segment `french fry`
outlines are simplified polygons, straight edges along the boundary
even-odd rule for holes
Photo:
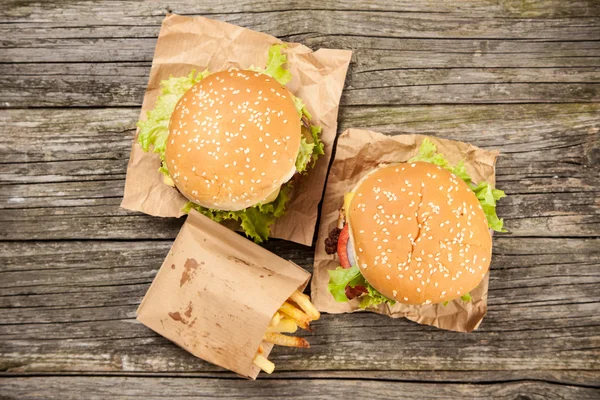
[[[288,302],[286,302],[280,307],[279,311],[293,319],[301,329],[309,330],[310,317],[302,311],[297,308]]]
[[[316,320],[320,318],[320,314],[311,302],[309,297],[296,290],[290,298],[298,307],[291,303],[286,301],[272,317],[263,339],[265,341],[276,345],[300,348],[310,348],[309,342],[303,338],[285,335],[281,332],[290,333],[294,333],[300,327],[306,330],[310,330],[309,324],[311,320]],[[275,365],[262,355],[265,353],[261,344],[252,362],[263,371],[270,374],[274,371]]]
[[[270,322],[269,326],[274,326],[278,325],[282,317],[282,316],[279,312],[275,312],[275,313],[272,318]]]
[[[292,294],[290,298],[309,316],[311,320],[317,320],[320,318],[320,314],[313,304],[308,296],[296,290]]]
[[[310,344],[305,339],[293,336],[289,336],[278,333],[265,333],[263,340],[277,345],[290,347],[305,348],[309,348]]]
[[[271,332],[280,333],[284,332],[287,333],[293,333],[297,331],[298,326],[295,321],[289,318],[282,318],[277,325],[272,325],[267,328],[267,332]]]
[[[260,369],[268,374],[270,374],[274,371],[275,367],[274,363],[273,363],[263,356],[259,354],[256,354],[253,360],[253,364],[260,368]]]

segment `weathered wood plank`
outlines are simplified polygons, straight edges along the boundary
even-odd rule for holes
[[[357,11],[310,9],[299,11],[268,11],[256,13],[228,14],[210,14],[215,18],[291,40],[301,39],[311,45],[306,36],[341,35],[356,37],[459,39],[489,39],[571,41],[595,41],[600,34],[597,16],[538,18],[495,18],[492,14],[475,18],[469,14],[409,13],[381,11]],[[39,21],[22,23],[8,16],[9,26],[0,27],[1,46],[0,62],[68,62],[147,61],[151,59],[155,41],[163,14],[150,17],[123,17],[119,22],[119,14],[114,15],[110,23],[103,25],[97,20],[92,24],[85,23],[89,12],[81,16],[77,15],[67,24],[49,24]],[[60,10],[55,17],[65,21],[65,10]],[[11,27],[16,24],[20,28],[16,33]],[[44,18],[53,18],[46,10]],[[95,10],[97,19],[99,10]]]
[[[469,338],[458,338],[446,333],[410,326],[408,321],[387,322],[370,315],[336,317],[325,316],[312,335],[303,335],[311,344],[311,349],[301,351],[279,347],[269,356],[278,366],[279,371],[377,370],[382,376],[391,375],[393,371],[420,370],[490,371],[544,369],[598,370],[598,336],[590,337],[590,331],[597,330],[598,321],[571,320],[572,327],[546,328],[538,321],[537,332],[520,328],[514,318],[498,331],[469,334]],[[12,373],[28,372],[85,372],[124,371],[132,373],[147,372],[215,372],[223,369],[198,359],[130,319],[123,319],[118,308],[114,307],[115,317],[66,323],[21,325],[12,335],[28,332],[22,339],[3,339],[4,352],[0,370]],[[580,310],[590,316],[594,311],[592,306],[571,305],[572,309]],[[33,334],[54,338],[32,339]],[[52,335],[52,331],[60,331],[62,336]],[[563,313],[558,313],[558,318],[564,318]],[[463,381],[470,381],[466,375]],[[338,323],[344,318],[345,324]]]
[[[539,102],[584,101],[597,97],[597,88],[590,84],[600,84],[600,67],[521,67],[456,67],[442,59],[440,63],[449,67],[435,67],[435,53],[429,53],[429,63],[415,61],[410,68],[392,67],[390,62],[384,59],[379,64],[362,67],[378,69],[360,71],[359,59],[352,65],[353,73],[348,76],[346,90],[342,100],[343,104],[372,103],[371,96],[376,96],[380,102],[403,104],[444,103],[455,101],[466,103],[478,101],[488,103],[525,101],[529,103]],[[43,107],[93,107],[140,106],[145,90],[150,66],[145,63],[102,63],[76,64],[5,64],[0,79],[0,108]],[[556,90],[561,86],[572,91],[567,96],[560,90]],[[567,60],[594,60],[590,58],[563,58]],[[397,57],[403,60],[416,60],[412,53],[409,58]],[[510,56],[510,60],[519,60],[519,57]],[[416,67],[420,63],[423,69]]]
[[[598,239],[518,239],[496,236],[490,286],[490,309],[481,329],[470,335],[441,331],[402,320],[392,320],[371,314],[328,316],[317,322],[313,333],[306,336],[313,346],[307,352],[278,348],[272,355],[283,371],[356,370],[392,371],[397,370],[438,370],[573,369],[592,370],[598,367],[600,318],[596,312],[600,290],[600,278],[597,274],[600,256]],[[122,242],[0,242],[0,339],[4,356],[0,361],[0,370],[19,371],[139,371],[170,372],[219,371],[216,367],[195,360],[188,354],[134,321],[135,310],[170,246],[170,241]],[[311,270],[312,249],[280,241],[268,243],[269,249]]]
[[[490,15],[507,18],[541,18],[598,16],[600,13],[592,0],[575,0],[567,2],[559,0],[547,0],[543,2],[524,3],[519,0],[506,0],[500,3],[494,0],[466,0],[456,3],[439,0],[431,0],[427,2],[416,2],[408,0],[398,0],[391,2],[384,0],[357,1],[307,0],[273,0],[260,2],[244,0],[229,1],[225,0],[218,0],[207,3],[201,3],[191,0],[184,0],[144,2],[139,4],[118,0],[106,3],[85,1],[55,2],[42,5],[21,0],[7,0],[0,13],[0,17],[14,22],[49,23],[64,25],[85,23],[87,25],[126,24],[134,20],[148,18],[143,21],[152,21],[157,17],[169,12],[184,14],[261,13],[278,10],[285,10],[293,12],[309,9],[334,10],[350,10],[401,12],[446,13],[464,14],[473,16]]]
[[[343,104],[413,104],[495,102],[576,102],[598,100],[598,83],[600,79],[599,58],[593,56],[600,51],[600,42],[579,42],[561,43],[465,40],[437,40],[365,38],[330,36],[296,38],[314,48],[323,47],[349,48],[355,52],[346,90],[342,100]],[[47,64],[6,64],[0,77],[0,107],[87,106],[134,106],[140,104],[146,84],[149,67],[147,62],[114,64],[105,62],[113,52],[101,44],[95,44],[96,51],[103,52],[103,63]],[[90,54],[87,50],[72,49],[79,54]],[[151,60],[153,47],[148,49],[149,56],[146,60]],[[134,54],[139,55],[141,49],[137,49]]]
[[[456,140],[465,140],[481,147],[499,149],[502,153],[501,161],[507,167],[529,161],[528,170],[535,171],[535,163],[548,163],[542,167],[549,175],[568,167],[560,161],[593,167],[598,164],[597,145],[600,129],[600,104],[589,104],[524,105],[484,105],[392,107],[343,107],[340,111],[340,131],[352,127],[360,127],[393,134],[406,133],[433,134]],[[85,161],[88,157],[98,161],[122,161],[127,159],[139,111],[135,109],[82,109],[4,110],[0,112],[0,121],[6,134],[0,152],[2,162],[16,164],[6,168],[1,176],[4,182],[23,183],[34,182],[35,168],[30,173],[21,163],[33,164],[37,162],[57,163],[56,168],[45,166],[48,176],[39,182],[65,181],[73,174],[67,171],[72,168],[68,163],[62,177],[60,163]],[[92,175],[108,175],[109,171],[98,167]],[[550,161],[557,170],[548,170]],[[575,170],[562,170],[571,174]]]
[[[102,198],[73,202],[66,206],[54,206],[35,208],[12,208],[4,209],[0,218],[0,240],[58,239],[141,239],[174,238],[184,219],[162,219],[127,211],[119,208],[121,198]],[[505,220],[506,227],[513,236],[550,236],[561,237],[566,236],[595,237],[600,235],[600,219],[597,202],[598,196],[597,192],[591,192],[556,194],[510,194],[510,186],[502,186],[508,190],[509,195],[498,207],[498,212]],[[15,202],[21,198],[10,197],[8,202]]]
[[[122,399],[192,398],[204,398],[213,397],[255,399],[265,399],[265,393],[269,393],[268,397],[282,398],[315,399],[348,398],[359,393],[367,393],[371,397],[379,399],[387,398],[400,399],[452,399],[461,398],[504,399],[508,398],[527,399],[555,399],[576,398],[581,400],[596,399],[600,392],[597,388],[532,381],[497,383],[487,383],[475,385],[465,384],[446,384],[369,380],[345,380],[323,379],[307,381],[303,380],[266,378],[251,382],[240,379],[227,380],[192,378],[101,377],[68,377],[39,376],[41,377],[21,377],[1,380],[0,384],[7,399],[37,399],[43,392],[43,397],[49,399],[79,399],[84,392],[89,399],[103,399],[117,396]]]
[[[536,39],[559,38],[563,40],[586,39],[597,33],[597,11],[590,10],[591,15],[540,17],[506,18],[499,9],[487,11],[476,16],[466,11],[444,13],[432,8],[427,11],[406,12],[389,10],[381,3],[380,9],[362,10],[356,5],[339,9],[323,9],[322,3],[304,4],[301,10],[295,11],[287,6],[270,8],[268,4],[261,12],[239,12],[234,3],[228,6],[229,10],[214,9],[216,13],[208,13],[188,1],[179,9],[171,8],[174,13],[198,15],[207,14],[211,17],[279,36],[294,34],[316,27],[320,33],[344,33],[363,36],[454,37]],[[70,28],[81,31],[94,32],[97,28],[101,34],[91,36],[100,37],[122,36],[151,37],[143,28],[156,28],[169,10],[166,1],[155,13],[148,13],[121,2],[112,7],[110,2],[84,11],[76,4],[58,8],[38,8],[39,14],[32,10],[23,18],[0,15],[5,21],[18,24],[26,29],[57,28],[57,36],[78,37],[68,34]],[[123,34],[123,28],[133,29],[134,35]],[[115,10],[120,4],[127,10]],[[130,12],[135,15],[123,15],[123,11]],[[106,26],[112,27],[110,31],[105,30]],[[6,41],[12,45],[11,37]],[[333,19],[339,23],[331,23]]]
[[[337,316],[324,316],[311,335],[302,334],[311,344],[311,349],[300,351],[296,349],[276,348],[270,358],[277,364],[280,371],[376,370],[381,372],[411,370],[446,370],[465,371],[551,369],[598,370],[599,338],[597,334],[598,318],[594,316],[594,305],[573,303],[568,307],[549,306],[535,311],[546,318],[526,316],[523,321],[534,328],[522,327],[521,321],[514,318],[526,307],[514,305],[515,315],[499,324],[491,310],[484,325],[495,326],[495,330],[483,330],[473,334],[449,333],[415,325],[405,320],[394,321],[368,314]],[[54,323],[47,322],[2,326],[3,352],[0,369],[7,372],[75,372],[79,371],[172,372],[222,371],[220,368],[198,359],[133,320],[136,305],[88,308],[78,307],[60,318],[53,312]],[[546,322],[554,318],[563,320],[562,327],[555,327]],[[575,311],[584,316],[569,319],[564,315]],[[80,318],[80,314],[88,314],[87,320]],[[70,317],[77,317],[72,321],[63,321]]]
[[[3,127],[3,145],[0,149],[0,162],[18,164],[42,161],[46,162],[85,161],[90,159],[95,161],[108,160],[116,161],[127,160],[140,111],[136,109],[80,109],[4,110],[0,111],[0,123]],[[97,172],[90,171],[90,175],[102,175],[104,171],[96,170]],[[2,176],[2,182],[12,181],[9,176]],[[13,170],[12,177],[16,177],[17,173]],[[125,172],[121,168],[120,173]]]
[[[402,12],[409,22],[381,11],[383,4],[365,4],[362,12],[344,11],[347,6],[310,8],[291,14],[274,3],[259,6],[260,11],[248,14],[215,15],[219,18],[232,18],[235,23],[265,30],[291,40],[300,41],[314,48],[323,47],[349,48],[354,51],[352,70],[342,104],[430,104],[441,103],[578,102],[599,100],[597,54],[600,48],[593,31],[585,40],[568,41],[570,36],[545,25],[544,32],[555,36],[552,42],[467,38],[442,32],[448,14]],[[5,17],[20,27],[16,34],[12,23],[0,28],[3,50],[0,62],[53,62],[59,65],[29,64],[7,65],[5,74],[0,79],[1,107],[138,105],[145,87],[148,63],[151,59],[160,20],[167,4],[154,4],[145,9],[149,20],[126,4],[107,8],[102,4],[91,8],[85,3],[75,3],[41,11],[32,6],[14,10]],[[530,13],[533,19],[505,18],[505,13],[514,17],[516,4],[505,3],[502,8],[490,6],[489,19],[498,16],[498,20],[486,27],[515,23],[529,25],[555,23],[555,19],[533,6],[519,13]],[[447,12],[469,21],[477,21],[470,12],[482,5],[470,4]],[[139,72],[123,71],[115,72],[115,65],[106,62],[135,61],[139,63],[121,63],[129,68],[138,64]],[[431,25],[435,27],[435,40],[419,39],[418,31]],[[579,25],[585,3],[572,4]],[[51,24],[53,12],[63,19],[70,14],[69,23]],[[202,11],[195,4],[183,2],[174,6]],[[393,32],[373,36],[373,25]],[[332,17],[338,20],[350,19],[347,24],[331,24],[325,21]],[[409,37],[396,37],[402,29],[411,29]],[[291,19],[293,23],[272,25],[272,21]],[[317,26],[320,31],[304,33],[308,26]],[[524,32],[516,27],[509,27],[506,32]],[[593,28],[595,19],[593,11],[589,18]],[[560,12],[561,17],[567,18],[569,12]],[[418,18],[417,28],[409,26]],[[467,24],[462,20],[458,25],[463,29]],[[442,18],[445,22],[441,24],[435,18]],[[411,69],[429,68],[421,72]],[[561,27],[571,25],[562,21]],[[286,29],[278,33],[272,29]]]
[[[529,381],[543,381],[549,383],[563,384],[576,386],[597,387],[593,383],[598,381],[598,371],[566,370],[514,370],[492,371],[467,371],[446,371],[442,370],[432,371],[395,371],[341,370],[317,371],[282,371],[276,370],[275,375],[260,375],[259,380],[278,379],[335,379],[339,378],[348,379],[382,380],[407,382],[421,382],[442,384],[467,382],[471,384],[483,383],[488,384]],[[160,373],[144,372],[104,372],[100,373],[77,371],[79,372],[62,372],[61,376],[143,377],[173,377],[216,378],[223,379],[240,378],[228,371],[221,370],[205,372],[164,372]],[[56,373],[32,372],[0,372],[0,379],[14,377],[25,377],[56,376]]]
[[[518,103],[545,102],[554,103],[558,102],[569,103],[594,102],[600,101],[600,84],[541,84],[500,83],[491,85],[483,84],[455,85],[434,85],[389,87],[346,91],[342,97],[344,105],[400,105],[423,104],[457,104]],[[562,93],[558,97],[557,93]]]
[[[390,105],[502,103],[574,103],[600,101],[600,69],[541,69],[461,69],[418,69],[387,71],[375,71],[349,77],[349,84],[341,99],[341,105]],[[0,108],[45,107],[92,107],[139,106],[144,94],[147,77],[140,78],[105,76],[21,76],[5,75],[0,78],[2,102]]]
[[[587,67],[598,66],[597,53],[599,44],[594,37],[584,41],[567,41],[549,42],[530,40],[517,41],[498,39],[457,39],[440,37],[433,39],[358,36],[353,34],[307,33],[284,36],[285,40],[300,42],[312,48],[329,47],[351,49],[354,53],[354,60],[357,64],[357,71],[372,70],[378,65],[384,68],[418,68],[427,66],[431,68],[468,67],[492,68],[537,67]],[[158,29],[153,27],[146,37],[134,36],[135,32],[125,35],[132,28],[126,27],[127,31],[113,39],[109,37],[101,39],[88,32],[73,32],[71,38],[62,38],[50,39],[52,29],[38,29],[46,42],[39,42],[39,36],[21,40],[31,42],[29,50],[27,43],[5,43],[5,48],[26,53],[15,59],[8,58],[8,54],[3,55],[2,62],[48,62],[89,63],[95,61],[104,63],[108,61],[146,63],[152,60]],[[50,51],[59,44],[55,42],[67,42],[69,49],[46,58],[41,58],[41,54],[33,59],[24,59],[25,55],[35,50]],[[26,36],[27,29],[21,29],[18,34]],[[92,53],[78,54],[84,50],[90,50]],[[114,28],[105,28],[114,34]],[[100,55],[104,56],[96,60],[92,58]],[[8,33],[8,28],[4,28],[4,33]]]
[[[507,218],[507,226],[515,236],[597,236],[600,228],[596,191],[600,188],[599,159],[600,105],[553,105],[395,107],[372,108],[346,107],[341,110],[341,130],[351,126],[368,128],[388,133],[412,133],[429,134],[471,142],[481,147],[498,149],[504,152],[498,163],[498,184],[511,195],[500,204],[499,213]],[[6,185],[0,196],[0,208],[6,209],[0,217],[0,237],[10,240],[37,239],[126,238],[173,238],[182,222],[132,214],[118,208],[130,146],[138,113],[138,109],[61,110],[46,109],[33,112],[26,110],[5,110],[0,113],[0,120],[7,134],[0,156],[5,163],[0,165],[0,178]],[[44,229],[40,228],[39,221],[44,221]]]

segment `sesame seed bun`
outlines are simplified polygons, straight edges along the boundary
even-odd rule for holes
[[[448,171],[433,164],[421,162],[385,165],[373,171],[360,181],[354,189],[354,195],[347,210],[350,238],[361,273],[372,286],[388,298],[407,304],[421,304],[438,303],[457,298],[469,292],[477,286],[488,271],[491,259],[492,240],[485,215],[474,193],[464,181]]]
[[[301,136],[301,121],[289,91],[268,75],[244,70],[231,70],[211,74],[189,89],[178,102],[171,117],[165,155],[168,171],[179,191],[191,201],[207,208],[236,211],[252,206],[271,198],[295,173],[295,162],[299,151]]]

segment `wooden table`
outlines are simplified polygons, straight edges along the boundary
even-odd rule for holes
[[[496,1],[365,1],[337,3],[316,0],[252,2],[240,0],[131,2],[117,1],[46,1],[6,0],[0,8],[0,398],[32,399],[220,397],[225,398],[405,398],[600,399],[600,6],[596,0]],[[253,383],[193,357],[134,321],[134,313],[183,221],[155,218],[119,209],[126,166],[161,20],[167,12],[209,16],[310,46],[352,49],[354,53],[339,116],[339,132],[349,127],[363,127],[391,134],[419,133],[472,142],[483,148],[502,150],[497,170],[498,185],[509,194],[497,209],[511,233],[495,235],[488,314],[478,331],[468,334],[453,333],[366,313],[323,317],[308,336],[312,346],[308,351],[279,348],[272,354],[278,371]],[[314,249],[274,240],[266,247],[311,271]]]

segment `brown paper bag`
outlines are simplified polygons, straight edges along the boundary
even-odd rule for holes
[[[344,194],[353,188],[362,177],[379,164],[406,161],[416,154],[421,143],[427,137],[422,135],[410,135],[388,136],[376,132],[354,129],[349,129],[342,134],[338,140],[335,157],[329,175],[324,198],[316,248],[313,278],[311,289],[312,301],[320,311],[331,313],[340,313],[360,311],[359,301],[355,299],[347,303],[337,303],[327,289],[329,279],[328,270],[334,269],[340,265],[336,256],[326,254],[324,242],[331,230],[337,226],[338,210],[342,206]],[[392,307],[384,304],[370,311],[396,318],[404,317],[416,322],[448,330],[468,332],[478,327],[487,310],[488,274],[476,289],[471,292],[472,302],[454,301],[444,306],[440,304],[422,305],[417,306],[398,303]],[[428,137],[436,145],[439,152],[444,154],[449,161],[455,164],[464,159],[466,167],[474,182],[486,181],[495,184],[495,163],[499,152],[483,150],[467,143]]]
[[[322,140],[325,146],[325,155],[320,157],[315,167],[299,180],[287,208],[287,214],[276,222],[272,227],[271,237],[284,239],[311,246],[315,229],[319,203],[321,199],[334,140],[336,135],[339,102],[351,54],[348,50],[320,49],[314,52],[302,44],[291,43],[282,51],[289,57],[287,66],[294,78],[285,87],[302,99],[313,118],[312,123],[323,127]],[[252,66],[265,66],[269,46],[282,42],[275,37],[226,23],[201,17],[187,17],[169,14],[163,22],[156,47],[147,90],[144,99],[140,118],[146,119],[146,112],[152,108],[160,92],[160,81],[170,77],[188,75],[192,69],[201,71],[207,68],[212,72],[223,70],[233,67],[242,69]],[[179,217],[183,215],[182,208],[187,201],[177,190],[164,184],[162,175],[158,171],[160,161],[157,154],[142,151],[140,145],[134,140],[127,172],[124,194],[121,207],[160,217]]]
[[[260,370],[252,364],[255,354],[273,315],[296,289],[303,290],[311,275],[296,265],[277,256],[197,212],[192,210],[137,311],[137,319],[151,329],[198,357],[249,378],[255,379]],[[273,346],[263,342],[266,357]]]

